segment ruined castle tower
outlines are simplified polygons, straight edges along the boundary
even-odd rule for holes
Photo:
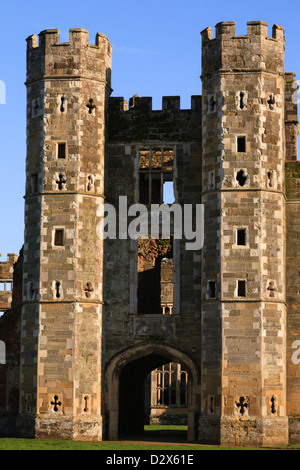
[[[111,47],[105,35],[97,34],[95,45],[88,45],[88,32],[82,29],[71,29],[69,44],[60,43],[57,29],[40,32],[38,45],[36,35],[27,39],[27,143],[24,266],[24,282],[22,324],[22,353],[20,407],[18,427],[24,436],[77,438],[85,428],[82,438],[101,438],[102,421],[101,417],[102,345],[102,304],[103,250],[101,241],[96,234],[97,210],[103,202],[104,184],[105,108],[110,91]]]
[[[203,302],[202,319],[203,329],[202,380],[206,385],[202,392],[202,404],[214,397],[216,414],[200,421],[200,433],[203,438],[214,432],[213,422],[224,441],[234,444],[248,435],[262,444],[269,444],[277,435],[277,443],[287,443],[285,341],[286,310],[285,235],[285,195],[284,168],[285,162],[284,111],[285,80],[284,71],[284,43],[283,28],[273,26],[273,38],[268,37],[267,24],[263,22],[248,22],[248,36],[236,36],[234,22],[225,22],[217,25],[215,40],[209,28],[202,32],[203,134],[203,202],[206,208],[207,234],[213,242],[203,248],[202,282],[205,287],[210,281],[216,284],[215,302]],[[213,336],[209,336],[212,318],[215,326]]]
[[[151,390],[158,417],[167,400],[185,408],[188,427],[187,440],[215,444],[248,446],[281,445],[300,441],[300,368],[295,349],[299,341],[300,166],[297,160],[298,112],[294,97],[297,87],[294,74],[284,71],[284,30],[276,24],[269,38],[266,22],[248,22],[247,36],[235,36],[235,22],[218,23],[215,38],[209,27],[202,32],[202,96],[191,96],[191,109],[181,109],[179,96],[162,97],[162,110],[153,110],[151,98],[136,95],[127,103],[122,97],[111,97],[111,47],[105,35],[97,34],[95,45],[90,45],[86,30],[71,29],[69,43],[59,43],[58,30],[48,30],[27,39],[27,145],[24,259],[18,260],[18,273],[23,261],[23,302],[21,326],[20,377],[19,391],[20,405],[15,435],[28,437],[91,440],[113,439],[142,432],[145,422],[145,383],[154,376],[159,390]],[[196,246],[188,231],[177,239],[174,229],[168,238],[130,238],[124,231],[124,214],[132,221],[134,204],[140,203],[147,207],[165,202],[164,187],[172,183],[175,204],[182,208],[201,204],[204,209],[204,245]],[[99,226],[104,200],[116,209],[116,238],[101,240]],[[11,369],[0,375],[0,434],[7,431],[8,390],[1,377],[18,376]],[[6,305],[0,328],[6,325],[10,307]],[[15,401],[10,424],[16,415]]]

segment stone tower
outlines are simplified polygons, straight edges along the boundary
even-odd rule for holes
[[[27,38],[27,142],[23,309],[22,316],[22,356],[20,402],[18,428],[21,435],[43,437],[101,439],[102,431],[101,407],[102,365],[102,302],[103,254],[102,241],[96,236],[97,210],[103,204],[104,190],[105,116],[107,100],[110,94],[111,58],[111,46],[105,35],[97,34],[95,45],[88,44],[88,32],[83,29],[71,29],[69,43],[59,43],[58,29],[40,32],[38,44],[36,35]]]
[[[211,440],[219,433],[221,442],[237,444],[251,440],[261,445],[287,443],[287,424],[285,396],[285,336],[286,315],[285,298],[285,203],[284,166],[285,162],[284,113],[285,80],[284,73],[284,33],[281,27],[273,26],[273,38],[268,37],[267,24],[263,22],[249,22],[247,36],[236,36],[234,22],[224,22],[217,25],[214,39],[210,27],[202,32],[203,134],[202,150],[203,188],[202,202],[205,206],[206,222],[206,237],[211,242],[202,249],[202,285],[205,290],[211,283],[215,284],[213,299],[202,302],[202,384],[202,411],[209,400],[214,400],[214,415],[200,417],[200,439]],[[214,329],[211,333],[211,323],[214,319]]]

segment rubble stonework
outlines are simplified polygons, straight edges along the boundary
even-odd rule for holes
[[[269,38],[266,22],[248,22],[247,36],[235,36],[235,22],[218,23],[214,38],[210,27],[202,31],[202,96],[192,96],[190,109],[181,109],[179,96],[163,97],[161,110],[153,110],[151,98],[136,95],[127,102],[123,98],[111,97],[111,45],[105,35],[97,34],[94,46],[89,44],[87,30],[71,29],[69,43],[59,43],[58,30],[48,30],[27,39],[27,146],[24,250],[16,266],[22,266],[24,279],[14,282],[13,295],[21,285],[23,295],[0,321],[0,340],[15,307],[14,332],[20,332],[19,357],[11,367],[10,374],[20,371],[19,380],[14,389],[20,398],[18,407],[9,408],[4,373],[0,375],[0,433],[22,437],[91,440],[115,439],[142,431],[145,420],[145,382],[152,374],[159,386],[162,374],[174,371],[184,371],[185,397],[180,400],[178,383],[174,403],[181,403],[187,413],[188,440],[238,446],[284,445],[300,441],[300,365],[292,361],[295,342],[300,340],[299,306],[300,208],[300,166],[297,160],[298,117],[295,74],[284,72],[284,29],[275,24]],[[186,250],[185,239],[176,239],[173,232],[168,239],[132,239],[128,237],[101,239],[96,235],[100,220],[99,209],[106,202],[119,210],[119,196],[126,196],[128,207],[141,202],[147,207],[164,202],[163,190],[167,182],[173,182],[175,202],[181,205],[204,204],[204,244],[202,249]],[[151,400],[158,408],[167,402],[152,395]]]

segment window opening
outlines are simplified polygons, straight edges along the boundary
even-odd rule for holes
[[[244,170],[240,170],[240,172],[239,170],[236,176],[236,179],[238,182],[240,186],[244,186],[247,180],[247,176],[245,174]]]
[[[216,285],[215,281],[208,281],[208,298],[212,299],[216,297]]]
[[[246,281],[244,280],[239,280],[238,283],[238,297],[246,297]]]
[[[267,174],[268,180],[268,187],[272,188],[274,185],[274,173],[271,169],[270,172],[269,170]]]
[[[92,114],[94,109],[96,109],[96,105],[94,104],[94,100],[91,98],[86,106],[88,108],[89,112],[89,114]]]
[[[163,203],[166,204],[173,204],[175,201],[174,191],[173,182],[169,181],[165,181],[163,184]]]
[[[63,95],[61,98],[60,112],[63,113],[65,112],[64,101],[65,103],[65,98]]]
[[[174,191],[172,191],[173,181],[173,169],[174,151],[170,148],[155,148],[151,149],[141,149],[139,155],[139,202],[143,204],[162,204],[163,202],[168,203],[167,199],[174,202]]]
[[[37,193],[38,191],[38,176],[37,174],[33,174],[32,176],[31,174],[31,193]]]
[[[94,190],[94,177],[91,175],[89,175],[87,179],[87,191],[89,192]]]
[[[239,94],[240,100],[240,108],[241,110],[245,108],[246,106],[244,101],[245,97],[245,93],[244,92],[240,92],[240,96]]]
[[[33,282],[30,282],[28,286],[28,296],[30,300],[34,300],[35,296],[35,288]]]
[[[168,407],[183,407],[187,406],[188,373],[184,370],[180,364],[174,363],[169,363],[158,368],[152,372],[152,387],[155,387],[154,399],[152,403],[152,408],[165,406]]]
[[[237,139],[237,150],[239,153],[244,152],[246,152],[246,137],[244,136],[239,136]]]
[[[58,155],[57,153],[58,159],[66,159],[66,143],[58,143]]]
[[[60,298],[61,296],[60,290],[61,286],[61,283],[58,281],[55,282],[56,298]]]
[[[241,415],[243,415],[245,414],[248,407],[248,404],[246,398],[242,396],[242,397],[239,398],[239,402],[235,404],[238,408]]]
[[[241,246],[245,246],[246,244],[246,229],[238,229],[237,232],[237,245]]]
[[[217,104],[215,100],[214,96],[212,96],[209,101],[209,108],[210,112],[214,112],[215,110],[216,104]]]
[[[138,314],[172,314],[173,308],[174,286],[173,247],[173,239],[154,239],[148,238],[138,240],[138,287],[137,291],[138,305]]]
[[[208,398],[209,402],[209,412],[212,414],[214,414],[214,398],[211,394]]]
[[[59,398],[56,394],[53,401],[51,401],[51,405],[55,408],[53,408],[54,412],[58,412],[59,411],[59,407],[63,404],[59,401]]]
[[[268,101],[269,108],[270,110],[274,110],[276,102],[275,103],[275,99],[274,95],[270,95],[270,97]]]
[[[275,285],[273,281],[270,281],[268,286],[267,289],[269,292],[269,297],[273,298],[274,296],[275,298],[275,294],[276,290]]]
[[[274,414],[276,413],[276,409],[275,404],[276,401],[274,396],[272,396],[271,399],[271,413]]]
[[[57,246],[64,246],[64,230],[62,229],[57,229],[56,231],[55,229],[54,245]]]
[[[66,182],[66,179],[63,174],[59,174],[58,181],[57,179],[56,183],[58,187],[58,190],[63,190],[65,186]]]

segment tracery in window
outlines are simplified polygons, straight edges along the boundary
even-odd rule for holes
[[[181,364],[173,362],[162,366],[152,372],[152,387],[154,387],[154,393],[152,393],[152,407],[162,406],[179,407],[187,407],[187,396],[188,374],[182,367]]]

